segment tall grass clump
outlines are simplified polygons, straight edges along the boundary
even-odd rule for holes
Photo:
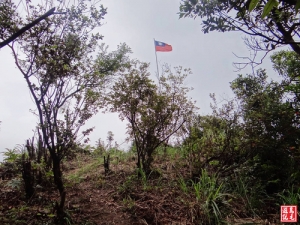
[[[181,175],[178,181],[179,186],[182,191],[186,194],[188,193],[188,187],[187,183]]]
[[[222,217],[225,213],[221,210],[225,210],[229,205],[230,199],[230,195],[224,192],[225,190],[222,183],[218,185],[217,179],[214,175],[210,176],[206,170],[202,169],[201,171],[201,175],[199,178],[198,182],[192,181],[192,186],[196,199],[201,211],[199,217],[199,221],[203,221],[200,223],[209,224],[220,224],[222,221]]]
[[[293,185],[290,189],[284,190],[280,193],[278,193],[278,195],[280,199],[280,204],[285,205],[298,205],[300,202],[300,188],[294,190],[294,186]]]
[[[225,179],[227,189],[234,195],[236,199],[234,207],[239,208],[241,213],[239,216],[244,217],[244,216],[257,217],[259,213],[259,209],[261,209],[267,202],[271,201],[270,197],[264,192],[264,187],[261,183],[256,181],[254,177],[248,176],[244,172],[238,171],[240,172],[235,172],[232,176]]]

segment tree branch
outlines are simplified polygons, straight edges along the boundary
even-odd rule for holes
[[[4,41],[2,42],[0,42],[0,48],[1,48],[7,45],[28,30],[37,24],[41,21],[54,14],[66,14],[64,13],[54,13],[55,9],[55,7],[51,9],[43,15],[38,18],[19,30],[10,37]]]

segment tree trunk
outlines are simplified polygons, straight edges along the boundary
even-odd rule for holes
[[[143,169],[145,173],[147,176],[150,175],[151,171],[151,165],[153,161],[152,152],[154,151],[150,150],[147,150],[146,153],[146,158],[145,156],[142,162],[143,164]]]
[[[60,204],[56,203],[56,207],[57,217],[58,222],[63,222],[66,215],[64,209],[65,200],[66,194],[65,189],[63,184],[62,175],[60,164],[61,161],[57,155],[56,154],[54,158],[53,156],[53,169],[54,181],[58,190],[59,190],[60,196]]]
[[[147,176],[151,173],[151,171],[150,164],[148,160],[146,160],[143,164],[143,170]]]
[[[137,168],[140,169],[141,169],[141,160],[143,162],[141,159],[141,155],[140,148],[139,150],[137,146]]]
[[[25,185],[25,188],[26,196],[28,199],[32,197],[34,193],[35,189],[34,188],[34,176],[31,164],[31,161],[23,160],[22,163],[23,166],[22,175]]]

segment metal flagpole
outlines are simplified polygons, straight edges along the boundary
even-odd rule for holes
[[[155,54],[156,58],[157,72],[157,76],[159,84],[159,90],[160,88],[160,82],[159,71],[158,67],[157,54],[155,42],[155,38],[154,40]]]

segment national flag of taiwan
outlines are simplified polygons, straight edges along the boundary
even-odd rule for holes
[[[167,52],[172,51],[172,46],[162,42],[158,41],[155,40],[155,50],[158,51],[163,52]]]

